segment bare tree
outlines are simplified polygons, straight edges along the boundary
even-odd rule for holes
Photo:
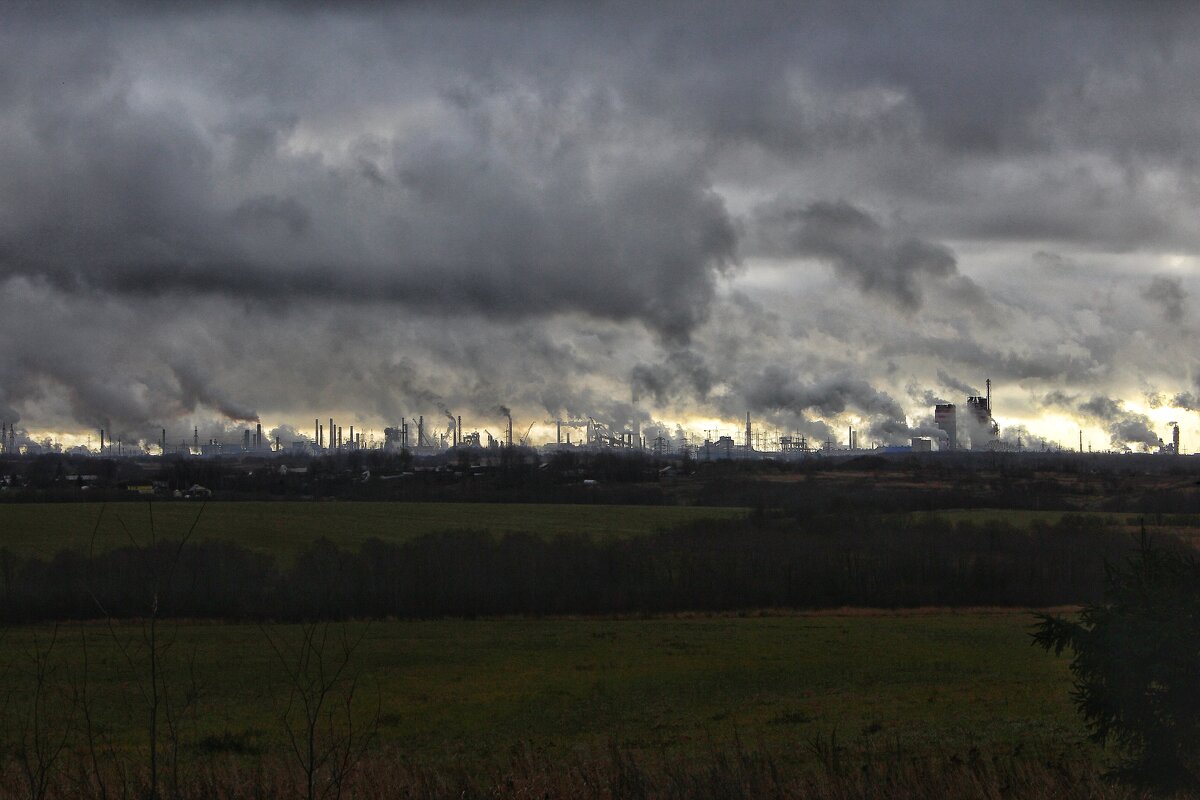
[[[304,776],[304,797],[309,800],[340,797],[351,773],[378,732],[379,704],[368,722],[360,727],[355,721],[355,700],[360,688],[360,674],[353,664],[355,655],[370,627],[365,623],[357,636],[352,636],[347,623],[313,622],[300,625],[300,641],[292,645],[281,635],[261,625],[264,637],[271,647],[287,680],[286,697],[279,716],[291,753]]]
[[[152,571],[148,593],[148,609],[140,624],[140,648],[121,636],[111,615],[93,591],[90,596],[104,617],[108,632],[129,670],[129,674],[145,704],[147,717],[148,773],[148,795],[151,800],[159,800],[160,754],[163,747],[160,725],[166,723],[173,789],[178,788],[181,721],[193,711],[199,694],[194,671],[195,652],[192,654],[189,685],[181,702],[173,706],[171,674],[164,666],[166,654],[176,643],[178,628],[161,631],[161,599],[170,590],[183,550],[192,537],[207,505],[201,505],[188,531],[168,552],[170,557],[163,562],[159,557],[159,544],[151,500],[148,504],[149,524],[149,540],[146,544],[151,556]],[[141,545],[118,514],[117,520],[128,540],[135,547]],[[94,553],[95,539],[101,522],[98,517],[89,548],[89,564]]]
[[[43,800],[51,788],[60,757],[67,746],[76,723],[77,705],[61,681],[63,665],[56,661],[55,652],[60,627],[55,623],[47,640],[35,631],[30,650],[25,654],[29,669],[29,680],[21,697],[14,703],[13,728],[13,753],[30,800]]]
[[[110,776],[120,781],[118,795],[124,797],[128,795],[129,777],[123,761],[117,754],[113,739],[96,723],[94,701],[91,689],[91,661],[86,627],[81,624],[79,629],[80,649],[82,664],[75,682],[75,695],[83,728],[81,763],[80,795],[89,794],[101,800],[108,800],[110,796]]]

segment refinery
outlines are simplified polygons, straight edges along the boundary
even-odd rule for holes
[[[974,452],[1088,452],[1081,429],[1077,449],[1042,441],[1035,447],[1017,437],[1012,441],[1001,439],[992,404],[992,381],[987,379],[985,394],[966,397],[963,406],[941,402],[933,406],[933,427],[908,438],[907,444],[865,444],[853,424],[845,429],[844,438],[830,436],[817,440],[802,434],[756,425],[748,412],[742,429],[731,433],[712,428],[697,434],[677,427],[674,435],[647,435],[637,429],[617,429],[594,418],[546,420],[541,424],[554,430],[554,441],[537,444],[530,439],[537,420],[520,432],[509,409],[501,405],[494,420],[495,434],[487,428],[464,426],[463,417],[443,409],[439,418],[419,414],[383,428],[380,435],[359,425],[344,425],[334,418],[314,418],[310,435],[284,437],[265,435],[261,422],[241,430],[240,436],[201,437],[199,428],[194,426],[182,440],[174,437],[163,427],[157,442],[123,442],[102,428],[84,445],[66,448],[50,439],[34,441],[10,424],[0,422],[0,456],[32,456],[54,453],[110,458],[138,457],[203,458],[254,456],[312,456],[367,451],[406,453],[418,458],[455,454],[486,456],[514,448],[551,455],[562,452],[593,453],[641,453],[663,458],[692,458],[700,460],[791,460],[866,454]],[[1182,455],[1179,424],[1171,421],[1168,440],[1159,439],[1156,446],[1144,444],[1143,451],[1167,455]],[[1133,452],[1126,447],[1103,452]]]

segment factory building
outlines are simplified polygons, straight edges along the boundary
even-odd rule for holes
[[[986,395],[967,397],[968,418],[971,448],[975,450],[993,447],[999,432],[999,427],[992,416],[991,395],[991,382],[989,377],[986,381]]]
[[[957,449],[957,429],[956,406],[952,404],[936,404],[934,411],[935,426],[946,433],[947,439],[944,449],[951,451]]]

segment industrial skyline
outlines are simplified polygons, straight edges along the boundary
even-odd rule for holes
[[[376,436],[403,420],[456,418],[498,436],[502,405],[535,443],[554,440],[556,420],[596,419],[612,431],[728,435],[736,442],[747,411],[761,430],[808,439],[899,445],[936,434],[935,406],[955,404],[960,433],[987,376],[996,383],[999,440],[1154,450],[1176,422],[1184,443],[1200,440],[1196,296],[1200,267],[1200,159],[1194,77],[1200,66],[1200,10],[1177,5],[1084,7],[1049,3],[724,3],[439,5],[357,3],[330,9],[302,4],[12,4],[0,34],[0,422],[15,435],[95,448],[100,428],[120,443],[228,439],[236,444],[258,423],[284,441],[302,439],[316,415]]]
[[[681,426],[637,425],[625,430],[592,417],[529,422],[523,433],[515,427],[511,409],[503,405],[496,408],[497,435],[485,427],[465,428],[462,417],[442,407],[439,417],[427,421],[422,413],[382,428],[382,438],[360,424],[315,417],[309,435],[287,425],[265,430],[261,422],[240,429],[240,437],[232,437],[232,428],[201,438],[199,425],[192,428],[191,440],[170,438],[165,426],[157,443],[141,439],[126,441],[101,427],[95,448],[89,436],[86,444],[66,446],[50,437],[40,441],[6,423],[0,423],[0,455],[35,455],[57,452],[104,456],[238,456],[248,454],[311,455],[376,450],[431,456],[456,451],[493,451],[514,447],[545,450],[638,451],[663,456],[695,455],[704,458],[801,457],[850,452],[879,451],[944,452],[964,451],[1151,452],[1170,455],[1183,455],[1179,422],[1168,422],[1170,433],[1156,442],[1143,439],[1136,451],[1114,435],[1108,448],[1094,448],[1080,427],[1077,449],[1042,437],[1029,438],[1023,426],[1003,433],[992,406],[992,381],[985,379],[986,394],[966,397],[961,418],[955,403],[939,402],[933,408],[932,425],[919,421],[904,429],[909,438],[903,446],[895,443],[899,429],[888,430],[888,439],[864,438],[854,424],[847,425],[844,444],[829,432],[824,439],[756,423],[747,411],[743,431],[731,435],[723,425],[698,432]],[[548,442],[533,435],[534,429],[550,426],[555,434]],[[1155,436],[1149,428],[1144,436]]]

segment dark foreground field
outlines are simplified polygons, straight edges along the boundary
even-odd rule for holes
[[[1107,561],[1125,558],[1141,518],[977,510],[935,514],[790,515],[777,510],[315,503],[120,504],[98,505],[0,507],[0,692],[0,797],[745,797],[1134,797],[1101,778],[1115,757],[1090,744],[1071,701],[1067,661],[1032,647],[1030,608],[1099,598]],[[1165,539],[1182,521],[1164,518],[1149,529]],[[186,548],[174,540],[200,519]],[[158,546],[146,548],[152,512]],[[86,551],[99,518],[98,547]]]
[[[794,771],[822,767],[832,754],[849,764],[883,753],[904,760],[984,758],[1033,765],[1040,759],[1086,768],[1098,761],[1069,702],[1066,663],[1029,646],[1029,613],[997,611],[918,611],[899,613],[852,611],[802,615],[629,619],[508,620],[351,623],[317,626],[328,674],[341,665],[343,634],[355,647],[338,684],[326,698],[333,738],[351,728],[374,757],[387,751],[424,770],[463,777],[502,771],[515,754],[535,754],[549,765],[618,751],[648,766],[708,762],[714,755],[749,748]],[[193,776],[215,760],[278,764],[288,759],[287,714],[295,723],[296,685],[287,675],[300,664],[303,627],[159,622],[160,748],[164,775],[178,765]],[[5,747],[11,759],[34,741],[33,720],[63,736],[59,782],[95,748],[104,762],[138,767],[148,759],[151,671],[146,625],[89,623],[9,628],[1,654]],[[352,707],[352,729],[342,713],[347,700]]]

